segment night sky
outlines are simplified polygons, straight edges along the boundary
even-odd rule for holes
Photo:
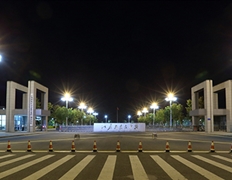
[[[191,98],[191,87],[207,79],[212,79],[215,85],[232,78],[232,7],[230,1],[192,1],[180,1],[176,2],[160,1],[120,1],[72,1],[40,1],[34,2],[26,1],[0,2],[0,52],[3,57],[0,67],[0,106],[5,106],[6,86],[6,81],[14,81],[26,86],[28,80],[33,80],[49,88],[49,101],[54,104],[65,105],[60,99],[65,91],[71,92],[74,102],[69,103],[69,107],[76,108],[81,101],[86,102],[87,106],[91,106],[99,113],[98,117],[101,121],[106,113],[111,121],[116,121],[116,108],[118,107],[119,122],[125,120],[130,113],[135,120],[137,110],[141,110],[143,106],[149,107],[153,101],[157,101],[162,108],[170,104],[164,100],[168,91],[173,91],[181,104],[185,106],[186,100]]]

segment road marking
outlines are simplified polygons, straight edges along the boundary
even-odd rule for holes
[[[151,155],[150,157],[166,172],[169,176],[171,179],[185,180],[187,179],[176,170],[161,158],[157,155]]]
[[[14,154],[8,154],[10,155],[1,156],[0,159],[3,159],[9,157],[14,156]],[[1,163],[0,165],[1,167]]]
[[[149,180],[149,179],[139,159],[137,156],[138,155],[129,155],[131,165],[134,179],[137,180],[142,180],[140,179],[147,180],[145,179]]]
[[[174,158],[183,164],[195,171],[208,179],[214,179],[221,180],[223,179],[218,176],[214,174],[209,171],[208,171],[197,165],[183,158],[178,155],[170,155]]]
[[[219,155],[212,155],[212,156],[225,161],[230,162],[232,163],[232,159],[229,159],[225,157],[223,157]]]
[[[232,167],[227,166],[223,164],[217,162],[203,157],[198,155],[191,155],[194,157],[198,159],[211,164],[222,169],[230,172],[231,174],[232,170]]]
[[[24,180],[37,179],[41,178],[43,176],[56,168],[61,165],[75,156],[76,155],[68,155],[59,160],[47,166],[42,169],[41,169],[38,171],[37,171],[29,176],[25,178],[24,179]]]
[[[60,180],[75,179],[75,178],[88,164],[95,156],[96,155],[89,155],[86,157],[81,161],[77,164],[65,174],[60,178]]]
[[[27,158],[34,156],[34,154],[29,154],[31,155],[27,155],[13,159],[0,163],[0,167],[13,163]]]
[[[98,180],[108,180],[113,179],[113,175],[115,167],[116,159],[117,156],[115,155],[109,155],[100,174],[98,178]]]
[[[11,169],[9,169],[6,171],[0,173],[0,178],[3,178],[17,172],[33,165],[43,161],[54,156],[55,155],[47,155],[45,156],[44,156],[40,158],[33,160],[29,162],[16,167]]]

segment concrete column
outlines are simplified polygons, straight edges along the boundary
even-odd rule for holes
[[[28,113],[28,131],[30,132],[34,132],[35,130],[35,116],[36,100],[36,90],[34,86],[34,81],[28,81],[28,109],[27,107]]]
[[[27,97],[28,99],[28,94],[26,93],[23,94],[23,99],[21,100],[23,100],[22,104],[22,108],[25,109],[27,109],[27,104],[28,102]]]
[[[214,131],[213,126],[214,128],[213,111],[213,91],[212,80],[207,80],[206,82],[205,80],[204,95],[204,106],[206,110],[205,121],[205,132],[208,132],[209,133]]]
[[[226,116],[226,120],[227,132],[232,132],[232,81],[230,80],[228,81],[227,82],[227,86],[226,86],[227,88],[225,89],[226,99],[226,108],[228,111],[228,112]]]
[[[12,81],[8,81],[7,84],[7,89],[6,106],[6,131],[9,132],[13,132],[15,131],[14,120],[14,116],[13,111],[15,108],[15,94],[16,94],[14,86],[13,88],[13,83]]]

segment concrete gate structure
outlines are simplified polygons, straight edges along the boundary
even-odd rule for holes
[[[203,115],[205,122],[205,132],[209,132],[207,133],[213,132],[216,130],[221,130],[220,128],[225,126],[225,128],[221,129],[228,132],[232,132],[232,80],[229,80],[219,84],[215,86],[213,86],[213,81],[211,80],[207,80],[191,88],[192,110],[191,112],[190,110],[190,116],[192,116],[192,122],[193,126],[197,127],[201,123],[199,117]],[[218,93],[223,90],[225,91],[225,98],[221,98],[225,103],[225,108],[219,108],[219,100]],[[204,102],[204,108],[202,109],[199,108],[198,104],[199,94],[203,92]],[[215,119],[219,119],[220,124],[215,123]],[[221,126],[219,125],[224,124]]]
[[[40,116],[41,118],[42,126],[43,124],[46,128],[47,126],[47,118],[50,114],[50,111],[48,111],[48,88],[34,81],[28,81],[28,87],[26,87],[12,81],[7,81],[6,112],[6,132],[14,132],[17,130],[21,129],[25,131],[32,132],[36,131],[35,127],[36,123],[35,122],[36,116]],[[16,90],[18,90],[22,92],[23,93],[22,98],[22,109],[16,109]],[[41,93],[41,109],[36,109],[36,103],[37,93],[38,89]],[[19,124],[15,124],[15,116],[20,116],[21,118],[19,122]]]

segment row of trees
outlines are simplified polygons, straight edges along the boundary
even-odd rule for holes
[[[95,116],[94,116],[78,109],[68,108],[69,109],[65,108],[67,107],[56,105],[51,104],[49,101],[48,106],[49,111],[50,109],[51,115],[48,119],[49,119],[49,123],[50,125],[54,125],[54,123],[61,124],[65,124],[66,122],[66,116],[68,119],[68,124],[79,125],[89,125],[99,121],[98,120]],[[172,109],[172,115],[173,125],[176,126],[182,125],[184,124],[189,125],[191,118],[188,113],[192,110],[192,102],[189,98],[186,103],[186,107],[184,108],[182,104],[173,103],[171,107]],[[138,122],[143,122],[147,124],[153,124],[153,119],[156,121],[154,121],[156,125],[168,125],[170,120],[170,106],[168,106],[163,109],[158,109],[155,114],[151,113],[146,114],[146,116],[141,116],[137,118]],[[198,104],[199,108],[204,108],[204,102],[203,97],[199,97]],[[40,106],[40,102],[38,100],[36,104],[37,108],[41,107]]]
[[[56,124],[57,124],[61,125],[66,123],[66,118],[68,118],[68,124],[71,125],[90,125],[98,121],[96,117],[91,114],[88,114],[78,109],[69,108],[67,109],[66,107],[57,105],[53,105],[53,104],[49,102],[48,105],[48,110],[50,110],[51,114],[48,118],[48,125],[53,126]],[[40,99],[36,99],[36,108],[40,109],[41,108],[41,104],[39,100]]]
[[[153,119],[156,121],[154,121],[156,125],[164,125],[169,124],[170,120],[170,106],[168,106],[163,109],[156,110],[156,112],[155,114],[151,113],[146,114],[146,116],[141,116],[138,118],[138,122],[143,122],[147,124],[153,124]],[[171,107],[172,109],[172,114],[173,124],[179,125],[182,124],[182,119],[183,121],[185,117],[184,114],[184,110],[183,105],[175,103],[173,103]]]
[[[65,124],[66,118],[67,116],[68,120],[68,124],[77,125],[90,125],[94,123],[95,122],[97,122],[97,118],[91,114],[88,114],[83,111],[82,111],[78,109],[69,108],[67,109],[66,107],[57,105],[52,105],[50,102],[49,104],[49,109],[51,112],[51,117],[48,119],[51,119],[56,122],[54,123],[61,124]]]
[[[171,107],[172,109],[172,121],[174,126],[183,126],[181,125],[190,126],[191,124],[191,118],[189,115],[189,113],[192,109],[192,103],[191,99],[188,99],[186,102],[186,106],[184,109],[183,105],[175,103],[173,103]],[[170,106],[168,106],[163,109],[158,109],[155,114],[151,113],[146,114],[146,116],[141,116],[138,118],[138,122],[143,122],[147,124],[153,124],[153,118],[155,124],[160,126],[169,125],[170,121]],[[200,109],[204,108],[204,98],[202,97],[201,96],[198,100],[198,108]],[[204,122],[204,117],[202,117],[201,118]]]

